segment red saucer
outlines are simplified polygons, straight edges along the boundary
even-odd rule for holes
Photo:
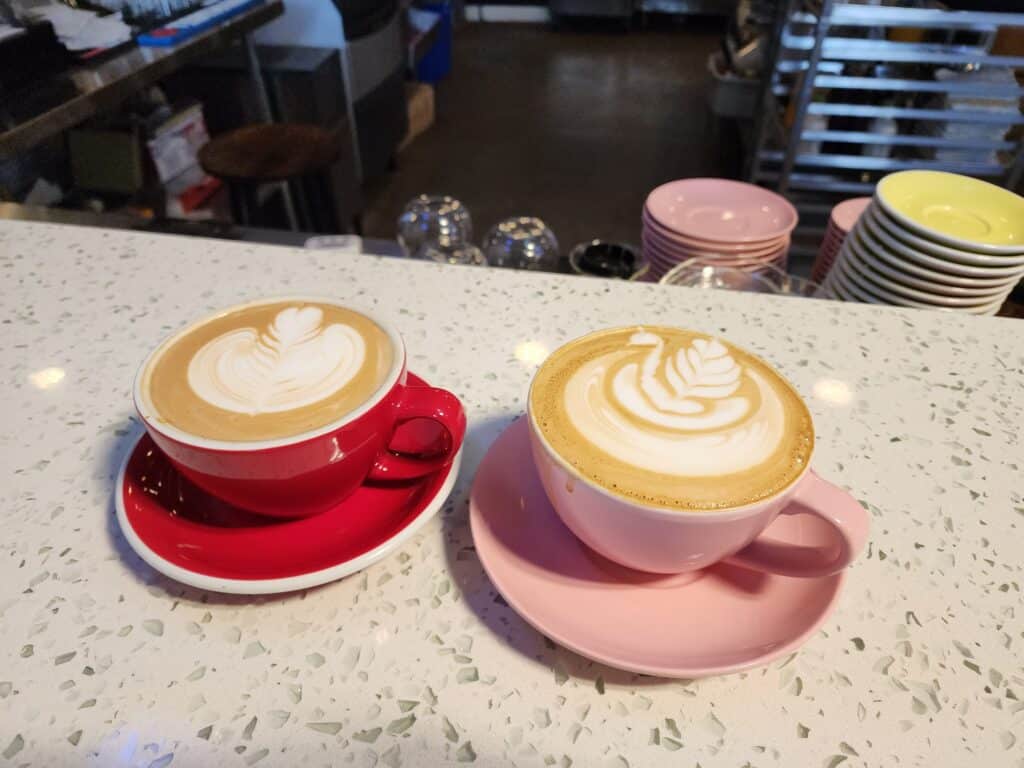
[[[349,575],[389,555],[406,541],[440,509],[455,482],[461,460],[461,450],[446,469],[411,482],[364,485],[334,509],[312,517],[283,521],[248,513],[210,496],[182,477],[148,436],[144,434],[125,458],[114,490],[119,525],[133,550],[154,569],[185,584],[212,591],[243,594],[264,594],[312,587]],[[400,426],[391,445],[404,451],[428,452],[445,434],[435,423],[419,420]],[[410,384],[426,383],[409,373]]]

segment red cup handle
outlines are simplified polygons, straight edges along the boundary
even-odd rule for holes
[[[403,455],[387,450],[378,457],[368,476],[368,480],[383,481],[397,481],[413,479],[432,473],[449,465],[462,444],[466,425],[464,410],[458,398],[446,390],[422,386],[411,386],[405,388],[398,402],[396,426],[409,420],[421,418],[433,420],[448,432],[448,448],[443,454],[421,458]]]
[[[734,555],[726,559],[730,563],[752,569],[793,577],[823,577],[839,572],[855,560],[866,542],[870,520],[863,507],[849,494],[810,471],[799,487],[792,501],[780,514],[809,514],[824,520],[833,528],[834,536],[831,544],[821,547],[796,545],[770,539],[770,530]]]

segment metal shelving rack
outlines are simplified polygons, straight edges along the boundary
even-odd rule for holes
[[[1003,27],[1024,27],[1024,13],[1000,13],[859,4],[837,0],[785,0],[779,5],[763,83],[748,179],[787,194],[809,221],[826,214],[835,202],[846,197],[871,194],[877,179],[889,172],[911,168],[929,168],[964,173],[1014,188],[1020,183],[1024,165],[1020,127],[1024,122],[1019,103],[1024,87],[1010,76],[1007,82],[973,82],[969,79],[935,79],[936,70],[944,67],[959,71],[1024,68],[1024,57],[991,54],[996,33]],[[1007,110],[951,108],[950,99],[1006,99]],[[986,126],[984,138],[964,136],[959,127],[960,138],[941,135],[949,124]],[[883,120],[896,129],[883,132],[871,129],[871,120]],[[899,39],[907,29],[927,41],[906,41]]]

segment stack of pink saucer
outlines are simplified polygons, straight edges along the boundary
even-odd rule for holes
[[[649,265],[651,280],[656,281],[678,263],[692,259],[712,264],[750,270],[762,268],[766,264],[785,268],[791,233],[798,221],[796,209],[780,195],[751,184],[716,178],[696,178],[669,182],[653,190],[647,198],[642,219],[642,237],[644,260]]]
[[[821,283],[827,275],[839,252],[844,240],[871,201],[871,197],[865,196],[850,199],[837,204],[832,210],[828,227],[812,268],[811,278],[814,282]]]

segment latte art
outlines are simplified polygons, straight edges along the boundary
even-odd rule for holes
[[[363,404],[376,393],[392,370],[397,350],[388,334],[370,318],[352,310],[324,302],[278,301],[241,306],[184,330],[159,348],[143,370],[141,388],[144,410],[151,411],[154,418],[191,435],[225,441],[259,441],[296,435],[330,424]]]
[[[691,510],[714,509],[757,501],[783,488],[802,472],[813,445],[813,429],[805,406],[789,385],[763,362],[714,338],[673,329],[639,328],[603,332],[578,340],[555,352],[538,373],[530,394],[531,414],[554,449],[584,474],[615,492],[660,505]]]
[[[571,423],[586,440],[621,461],[659,473],[682,476],[728,474],[748,469],[764,461],[779,446],[783,425],[781,404],[766,382],[754,372],[745,372],[717,340],[698,339],[672,354],[666,352],[665,339],[651,332],[636,332],[624,350],[598,356],[581,366],[567,383],[564,391],[565,411]],[[754,391],[738,394],[744,374],[753,381]]]
[[[193,392],[210,404],[230,411],[252,414],[286,411],[314,403],[337,392],[352,380],[364,363],[366,352],[364,339],[352,327],[339,323],[323,326],[323,311],[316,307],[290,307],[279,312],[268,329],[245,328],[229,331],[205,344],[193,357],[188,367],[188,382]]]

